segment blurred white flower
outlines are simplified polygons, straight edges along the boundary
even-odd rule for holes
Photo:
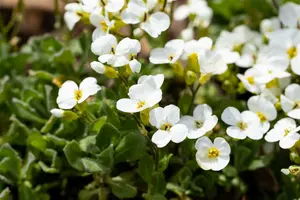
[[[93,9],[80,3],[67,3],[65,7],[66,12],[64,14],[64,20],[69,30],[72,30],[77,22],[84,18],[84,19],[88,19],[90,14],[91,13]]]
[[[102,56],[100,55],[110,54],[115,52],[115,49],[117,45],[117,40],[115,36],[110,34],[108,34],[97,38],[96,40],[92,42],[91,46],[91,50],[95,55]]]
[[[195,139],[200,137],[204,135],[215,127],[218,121],[218,119],[216,115],[212,115],[212,109],[206,104],[201,104],[196,107],[193,112],[193,116],[184,116],[180,119],[179,123],[186,125],[189,131],[187,137],[191,139]]]
[[[299,125],[297,128],[296,124],[295,120],[294,120],[290,118],[284,118],[280,120],[275,124],[273,129],[272,129],[266,134],[265,139],[268,142],[275,142],[279,141],[279,146],[284,149],[287,149],[293,147],[295,143],[299,140],[300,136],[298,132],[300,129]]]
[[[231,125],[226,129],[227,134],[233,138],[240,139],[244,139],[247,137],[254,140],[258,140],[262,138],[263,137],[263,133],[260,127],[260,120],[256,114],[250,111],[243,111],[241,114],[236,108],[232,107],[227,107],[223,112],[221,117],[224,122],[229,125]]]
[[[241,74],[237,74],[237,77],[240,79],[244,86],[246,90],[254,94],[259,94],[264,86],[263,85],[258,83],[256,79],[257,79],[257,77],[261,76],[261,72],[258,69],[254,68],[250,68],[246,70],[244,75]]]
[[[261,33],[265,34],[271,32],[275,31],[279,29],[280,29],[280,22],[278,18],[274,17],[273,18],[267,19],[262,20],[260,24],[260,29]]]
[[[60,109],[72,109],[77,103],[81,103],[86,100],[89,96],[96,94],[101,88],[98,84],[97,86],[97,81],[95,78],[89,77],[87,78],[86,78],[80,83],[79,88],[76,83],[72,81],[68,81],[64,82],[59,91],[57,99],[57,103]]]
[[[231,149],[227,141],[223,138],[219,137],[215,138],[213,144],[212,142],[207,136],[199,138],[196,142],[195,147],[197,150],[196,156],[196,160],[198,164],[202,169],[207,170],[219,171],[226,167],[230,161],[230,157]]]
[[[151,125],[156,127],[158,129],[154,134],[151,139],[153,143],[154,143],[158,146],[157,147],[161,148],[165,146],[171,141],[175,143],[180,143],[186,138],[188,131],[187,127],[185,125],[178,123],[180,119],[180,111],[178,107],[174,105],[169,105],[163,108],[159,107],[157,107],[150,111],[149,116],[150,116],[149,120]]]
[[[300,5],[296,4],[292,2],[288,2],[286,3],[280,7],[279,12],[279,18],[282,23],[285,27],[292,28],[298,28],[300,24]]]
[[[109,33],[110,29],[114,27],[115,21],[116,20],[109,20],[108,14],[107,12],[103,13],[104,12],[102,8],[100,6],[99,8],[94,10],[91,14],[90,16],[90,20],[91,24],[95,26],[96,28],[93,32],[92,37],[93,41],[100,37],[105,35]]]
[[[176,9],[174,13],[174,19],[177,20],[182,20],[186,18],[191,15],[195,15],[195,21],[198,21],[198,25],[202,26],[203,27],[207,27],[210,23],[211,19],[213,15],[213,10],[208,6],[206,1],[204,0],[189,0],[187,3],[182,5],[177,8]]]

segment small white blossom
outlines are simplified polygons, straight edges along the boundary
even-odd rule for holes
[[[289,85],[285,90],[285,95],[281,95],[280,99],[282,100],[280,101],[282,109],[286,112],[289,117],[296,119],[300,119],[300,85],[294,83],[294,84]]]
[[[296,4],[292,2],[288,2],[286,3],[280,7],[279,12],[279,18],[281,22],[282,22],[285,27],[292,28],[298,28],[300,24],[300,5]]]
[[[117,106],[116,104],[117,109],[123,112],[132,113],[134,113],[139,112],[152,107],[156,104],[160,102],[162,98],[162,92],[159,86],[157,88],[158,84],[162,84],[163,80],[161,80],[161,75],[156,75],[156,76],[148,77],[143,77],[144,80],[139,82],[141,83],[139,84],[134,85],[129,88],[129,92],[128,94],[129,98],[124,98],[117,101]],[[157,76],[160,78],[155,77]]]
[[[244,75],[241,74],[237,74],[237,77],[240,79],[244,86],[246,90],[254,94],[259,94],[264,86],[258,83],[256,79],[257,79],[257,77],[261,76],[261,72],[258,69],[254,68],[250,68],[246,70]]]
[[[187,137],[191,139],[195,139],[200,137],[204,135],[215,127],[218,121],[218,119],[216,115],[212,115],[212,109],[206,104],[201,104],[196,107],[193,112],[193,116],[184,116],[181,118],[179,123],[186,125],[189,130],[188,135]]]
[[[236,108],[232,107],[227,107],[223,112],[221,117],[224,122],[229,125],[231,126],[226,129],[227,134],[233,138],[240,139],[244,139],[247,137],[254,140],[258,140],[262,138],[263,137],[263,133],[260,127],[260,121],[257,115],[254,113],[250,111],[243,111],[241,114]]]
[[[219,137],[215,138],[213,144],[212,142],[207,136],[199,138],[196,142],[195,147],[197,150],[196,156],[196,160],[198,164],[202,169],[207,170],[219,171],[226,167],[230,161],[230,157],[231,149],[227,141],[223,138]]]
[[[280,29],[280,22],[278,18],[274,17],[273,18],[267,19],[262,20],[260,24],[260,29],[261,33],[265,34],[271,32],[275,31],[279,29]]]
[[[81,103],[86,100],[89,96],[96,94],[101,88],[98,84],[97,86],[97,81],[95,78],[89,77],[87,78],[86,78],[80,83],[79,88],[76,83],[72,81],[68,81],[64,82],[59,91],[57,99],[57,103],[60,109],[72,109],[77,103]]]
[[[279,141],[279,146],[284,149],[287,149],[293,147],[295,143],[299,140],[300,136],[298,132],[300,129],[300,127],[297,127],[296,124],[295,120],[294,120],[290,118],[284,118],[280,120],[275,124],[273,129],[272,129],[266,134],[265,139],[268,142],[275,142]]]
[[[178,107],[174,105],[169,105],[163,108],[159,107],[157,107],[150,111],[149,116],[149,120],[151,125],[156,127],[158,129],[154,134],[152,137],[152,142],[156,144],[158,146],[157,147],[161,148],[165,146],[171,141],[175,143],[180,143],[186,138],[188,131],[187,127],[185,125],[178,123],[180,119],[180,111]]]
[[[268,101],[268,100],[261,96],[251,96],[253,97],[249,98],[247,103],[249,110],[255,113],[256,113],[260,120],[260,126],[263,133],[265,133],[269,130],[270,126],[270,122],[268,121],[272,121],[275,120],[277,116],[277,112],[275,107],[272,102]]]
[[[174,39],[176,40],[170,40],[170,41],[166,43],[164,48],[156,48],[151,51],[149,59],[151,63],[156,64],[174,63],[179,59],[183,52],[184,48],[184,41],[179,39]]]

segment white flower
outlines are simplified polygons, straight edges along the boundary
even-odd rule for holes
[[[160,89],[164,81],[164,75],[162,74],[159,74],[155,75],[145,75],[141,76],[138,80],[138,84],[142,84],[148,82],[146,83],[157,89]]]
[[[257,57],[258,50],[256,46],[252,44],[245,44],[242,49],[240,58],[236,61],[236,65],[237,65],[244,68],[252,67],[256,61],[256,57]]]
[[[68,3],[70,4],[66,4],[65,9],[66,11],[64,15],[64,21],[65,21],[67,26],[69,30],[72,30],[77,22],[78,22],[83,18],[88,18],[90,14],[91,11],[92,13],[92,9],[91,8],[86,6],[79,3]]]
[[[273,18],[267,19],[262,20],[260,24],[260,29],[261,33],[266,34],[266,33],[275,31],[279,29],[280,29],[280,22],[278,18],[274,17]]]
[[[127,6],[127,8],[122,11],[121,16],[122,21],[128,24],[136,24],[141,23],[140,28],[147,32],[151,37],[157,38],[161,33],[169,28],[170,24],[170,20],[169,16],[165,13],[161,12],[156,12],[150,15],[149,14],[149,13],[155,6],[157,2],[156,0],[152,0],[146,1],[146,3],[142,0],[130,0]]]
[[[156,144],[158,146],[157,147],[161,148],[165,146],[171,141],[175,143],[179,143],[183,141],[186,137],[188,132],[188,130],[186,126],[178,123],[180,119],[180,111],[178,107],[174,105],[169,105],[163,108],[159,107],[157,107],[150,111],[149,116],[149,120],[151,125],[154,126],[158,129],[154,134],[152,137],[152,142]]]
[[[205,53],[199,55],[198,58],[199,63],[200,67],[200,72],[204,75],[210,75],[208,76],[219,74],[217,75],[224,73],[227,69],[228,68],[227,64],[223,58],[223,56],[219,53],[215,51],[213,51],[207,50],[209,51],[205,51]]]
[[[268,121],[273,121],[277,116],[277,112],[275,107],[272,102],[268,101],[268,100],[261,96],[251,96],[253,97],[249,98],[247,103],[249,110],[255,113],[256,113],[260,120],[260,126],[263,133],[265,133],[269,130],[270,126],[270,122]]]
[[[183,40],[186,41],[192,40],[194,36],[194,32],[193,28],[189,27],[187,28],[182,30],[180,35]]]
[[[91,24],[95,26],[96,28],[93,32],[92,37],[93,41],[100,37],[105,35],[108,34],[110,29],[114,27],[115,20],[110,21],[108,15],[108,13],[105,13],[105,17],[103,14],[102,16],[102,9],[100,6],[99,8],[94,10],[91,14],[90,16],[90,20]]]
[[[207,27],[210,23],[213,13],[212,9],[208,6],[206,1],[202,0],[189,0],[187,4],[184,4],[180,6],[175,10],[174,15],[174,19],[177,20],[182,20],[188,17],[190,15],[195,13],[196,19],[194,19],[200,21],[200,23],[198,23],[204,27]]]
[[[93,8],[96,9],[100,7],[104,6],[104,7],[106,11],[111,12],[116,12],[120,11],[123,7],[125,2],[123,1],[125,0],[81,0],[83,4]],[[104,5],[103,4],[104,2]]]
[[[183,52],[184,46],[184,41],[179,39],[174,39],[176,40],[170,40],[170,41],[166,43],[164,48],[156,48],[151,51],[149,59],[151,63],[156,64],[174,63],[179,59]]]
[[[251,68],[246,70],[244,75],[240,74],[237,74],[237,76],[242,82],[246,90],[247,90],[252,93],[257,94],[261,92],[263,86],[256,81],[257,77],[261,76],[261,72],[257,69],[255,68]]]
[[[207,136],[200,138],[196,141],[195,147],[197,150],[196,156],[196,160],[198,164],[202,169],[207,170],[219,171],[226,167],[228,164],[230,160],[230,156],[231,150],[229,145],[225,139],[220,137],[215,138],[213,144],[212,142]]]
[[[279,12],[279,18],[283,25],[289,28],[298,28],[300,24],[300,5],[296,4],[292,2],[289,2],[280,7]]]
[[[153,76],[148,78],[146,77],[142,78],[145,80],[139,82],[141,83],[139,84],[134,85],[129,88],[129,92],[128,94],[129,98],[124,98],[117,101],[117,106],[116,106],[118,110],[129,113],[134,113],[139,112],[148,108],[150,108],[161,101],[162,97],[162,93],[161,89],[156,86],[161,83],[162,85],[163,80],[161,80],[161,78],[156,78],[156,76]],[[163,76],[159,75],[159,77]]]
[[[299,140],[300,136],[299,133],[297,133],[300,129],[300,127],[297,127],[296,124],[295,120],[294,120],[290,118],[284,118],[280,120],[275,124],[273,129],[272,129],[266,134],[265,139],[268,142],[275,142],[279,141],[279,146],[284,149],[287,149],[293,147],[295,143]]]
[[[63,117],[63,115],[65,111],[61,109],[53,109],[50,111],[52,115],[58,118],[59,118]]]
[[[189,130],[187,138],[193,139],[198,138],[202,136],[213,129],[216,125],[218,121],[218,119],[216,115],[212,115],[212,109],[206,104],[201,104],[203,105],[199,105],[194,109],[193,114],[193,116],[184,116],[180,119],[179,123],[186,125]]]
[[[212,39],[208,37],[203,37],[198,40],[199,41],[193,40],[191,40],[187,42],[185,42],[184,47],[184,51],[187,56],[189,56],[195,54],[197,55],[205,53],[205,51],[210,50],[211,50],[213,43]]]
[[[86,78],[80,83],[79,88],[76,83],[72,81],[68,81],[64,82],[59,91],[57,99],[57,103],[60,109],[72,109],[77,103],[81,103],[86,100],[89,96],[96,94],[101,88],[98,84],[97,86],[97,81],[95,78],[89,77],[87,78]]]
[[[263,137],[263,133],[261,129],[260,128],[260,121],[257,115],[254,113],[250,111],[243,111],[241,114],[236,108],[232,107],[227,107],[223,112],[221,117],[224,122],[229,125],[231,126],[229,127],[228,127],[226,131],[228,135],[234,138],[239,139],[244,139],[248,137],[254,140],[258,140],[262,138]]]
[[[91,47],[91,51],[96,55],[100,56],[106,54],[110,54],[114,52],[117,44],[117,40],[116,37],[110,34],[105,35],[98,38],[94,41],[92,43]]]
[[[141,64],[135,59],[137,55],[140,51],[141,49],[141,45],[139,41],[134,39],[127,38],[123,38],[117,45],[116,48],[106,54],[104,54],[99,56],[99,61],[102,63],[106,63],[113,66],[114,67],[120,67],[129,64],[130,67],[133,72],[139,72],[141,68]]]
[[[290,73],[286,72],[288,68],[289,64],[289,62],[288,58],[275,48],[275,49],[271,46],[264,48],[260,51],[256,63],[253,67],[257,69],[261,72],[260,76],[255,80],[260,83],[267,83],[277,78],[285,78],[290,76]]]
[[[282,29],[267,34],[266,36],[269,38],[270,48],[275,49],[278,51],[281,51],[281,55],[286,57],[286,59],[290,60],[291,68],[294,73],[298,75],[300,75],[300,64],[299,66],[300,58],[300,31],[296,29]]]
[[[299,85],[294,83],[294,84],[289,85],[285,90],[285,96],[283,95],[281,95],[280,99],[282,100],[280,101],[282,109],[286,112],[289,117],[296,119],[300,119],[300,87]]]

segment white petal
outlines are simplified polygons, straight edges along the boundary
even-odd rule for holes
[[[99,38],[105,35],[106,34],[101,28],[97,28],[93,31],[92,36],[92,41],[94,41]]]
[[[171,140],[175,143],[179,143],[183,141],[186,137],[187,136],[188,130],[186,126],[182,124],[177,124],[170,129]]]
[[[241,115],[240,113],[236,108],[232,107],[227,107],[223,112],[221,118],[226,124],[231,125],[236,125],[241,119]]]
[[[157,38],[161,33],[169,28],[170,24],[170,19],[168,15],[162,12],[157,12],[153,14],[152,14],[147,21],[141,24],[141,29],[145,30],[148,34],[154,38]]]
[[[226,131],[226,132],[230,137],[238,139],[245,139],[247,137],[246,133],[239,128],[235,126],[231,126],[227,128]]]
[[[100,56],[101,55],[105,54],[109,54],[114,46],[115,48],[117,44],[117,40],[114,35],[109,34],[101,37],[100,37],[94,41],[93,42],[91,46],[91,51],[95,54]]]
[[[255,127],[251,128],[252,127],[248,128],[245,132],[249,138],[255,140],[259,140],[263,138],[263,132],[259,127]]]
[[[97,86],[97,81],[96,79],[92,77],[87,77],[89,78],[85,78],[80,84],[79,89],[80,89],[82,93],[82,97],[78,100],[78,103],[80,103],[82,102],[90,96],[96,94],[101,88],[98,84]]]
[[[289,2],[280,7],[279,14],[280,21],[286,26],[290,28],[296,28],[299,22],[298,20],[299,18],[299,14],[300,8],[299,10],[299,5],[296,4],[291,2]]]
[[[212,110],[210,106],[206,104],[200,104],[202,105],[198,105],[195,109],[194,108],[193,115],[197,120],[204,121],[212,115]]]
[[[300,136],[298,133],[291,133],[293,134],[289,134],[285,137],[281,139],[279,143],[280,147],[284,149],[288,149],[294,146],[297,141],[299,140]]]
[[[59,109],[53,109],[50,111],[52,115],[58,118],[59,118],[63,117],[64,111],[65,110]]]
[[[268,121],[270,121],[274,120],[277,116],[277,112],[275,107],[274,104],[263,97],[261,96],[252,96],[248,101],[247,103],[248,107],[251,111],[256,113],[259,112],[263,114],[264,114]]]
[[[297,56],[291,60],[291,68],[294,73],[298,75],[300,75],[300,63],[299,65],[300,61],[300,57],[299,55]]]
[[[141,111],[147,108],[146,105],[142,107],[138,108],[138,104],[139,102],[138,100],[134,100],[126,98],[124,98],[119,100],[118,99],[116,106],[117,109],[123,112],[132,113],[140,112]]]
[[[64,15],[64,19],[67,26],[69,30],[72,30],[74,27],[76,23],[80,21],[80,18],[76,13],[72,12],[66,12]]]
[[[165,122],[165,120],[164,109],[160,107],[158,107],[153,109],[152,109],[149,114],[149,121],[151,125],[156,127],[157,129],[161,129],[160,128]]]
[[[199,151],[203,151],[203,149],[208,149],[213,145],[212,141],[207,137],[205,136],[200,138],[196,141],[195,146],[195,148]]]
[[[133,73],[139,73],[141,69],[141,63],[135,59],[129,62],[129,64],[130,68]]]
[[[126,9],[122,11],[121,16],[122,21],[127,24],[138,24],[140,21],[140,16],[136,13],[132,12],[130,9]]]
[[[280,100],[281,108],[284,110],[282,111],[288,112],[292,110],[294,107],[295,105],[296,104],[285,96],[283,95],[280,96]]]
[[[294,101],[300,101],[300,85],[293,83],[294,84],[290,84],[285,90],[285,96],[291,100]]]
[[[164,48],[156,48],[151,51],[149,59],[151,63],[156,64],[161,64],[170,63],[168,51]]]
[[[59,90],[59,93],[57,99],[57,103],[59,107],[59,108],[64,109],[70,109],[74,107],[77,103],[77,101],[75,98],[75,93],[78,89],[78,87],[76,83],[72,81],[65,81]]]
[[[101,63],[96,61],[94,61],[90,64],[91,66],[91,68],[95,71],[100,74],[104,74],[105,70],[105,66]]]
[[[158,148],[161,148],[165,146],[169,143],[171,139],[171,135],[166,131],[157,130],[152,137],[152,142],[156,144]]]
[[[214,162],[211,169],[214,171],[219,171],[226,167],[228,164],[230,160],[230,156],[228,155],[224,155],[222,156],[218,156],[217,161],[215,164]]]
[[[273,128],[275,129],[272,129],[266,134],[265,139],[267,142],[276,142],[280,140],[282,137],[283,139],[284,134],[284,130],[283,129],[279,129]]]
[[[293,110],[292,110],[288,112],[288,116],[295,119],[300,119],[300,108],[298,108]]]
[[[166,118],[166,120],[169,124],[174,125],[180,120],[180,110],[177,106],[173,105],[169,105],[165,107],[164,108],[164,115]]]
[[[146,83],[146,82],[150,85],[155,85],[156,90],[157,89],[160,89],[164,81],[164,75],[162,74],[158,74],[156,75],[145,75],[141,76],[138,80],[138,84]]]
[[[231,149],[229,144],[228,143],[224,138],[218,137],[214,139],[214,145],[219,151],[221,156],[222,155],[229,155],[231,153]]]
[[[118,44],[116,48],[116,55],[129,55],[130,53],[130,57],[132,55],[136,55],[140,52],[141,48],[141,45],[139,41],[135,39],[131,39],[127,37],[127,38],[122,39]]]
[[[117,12],[117,11],[121,10],[124,5],[124,0],[108,0],[107,4],[105,5],[105,9],[109,12]]]
[[[179,6],[175,11],[174,14],[174,19],[177,20],[182,20],[188,17],[190,13],[189,6],[187,5],[183,5]]]

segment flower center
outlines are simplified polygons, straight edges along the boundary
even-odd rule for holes
[[[137,109],[141,108],[145,105],[145,101],[139,101],[137,104]]]
[[[243,46],[243,44],[237,44],[233,46],[232,51],[235,51],[241,53]]]
[[[264,114],[260,112],[256,112],[256,113],[259,118],[261,122],[263,122],[267,120],[267,118]]]
[[[288,128],[283,131],[285,131],[284,136],[284,137],[288,135],[292,130],[292,128]]]
[[[297,49],[294,45],[293,47],[290,47],[287,51],[287,53],[290,59],[291,59],[297,56]]]
[[[237,123],[237,126],[242,130],[246,130],[247,126],[248,125],[244,122],[241,121]]]
[[[80,90],[75,90],[74,94],[75,92],[75,98],[78,102],[81,98],[82,96],[82,91]]]
[[[219,150],[217,148],[213,147],[211,147],[210,149],[209,147],[208,153],[208,157],[211,158],[215,158],[219,156]]]
[[[195,119],[195,124],[197,128],[202,128],[204,123],[200,121],[196,120]]]
[[[254,78],[253,76],[248,76],[250,77],[247,77],[248,82],[252,85],[255,83]]]
[[[100,23],[100,25],[105,33],[106,31],[107,33],[108,27],[108,25],[107,25],[105,20],[102,20]]]
[[[298,101],[295,103],[297,108],[298,106],[300,109],[300,101]]]
[[[173,126],[168,123],[164,123],[160,128],[161,130],[168,131],[172,128],[172,127]]]
[[[169,61],[172,61],[174,57],[173,55],[169,55],[168,57]]]

